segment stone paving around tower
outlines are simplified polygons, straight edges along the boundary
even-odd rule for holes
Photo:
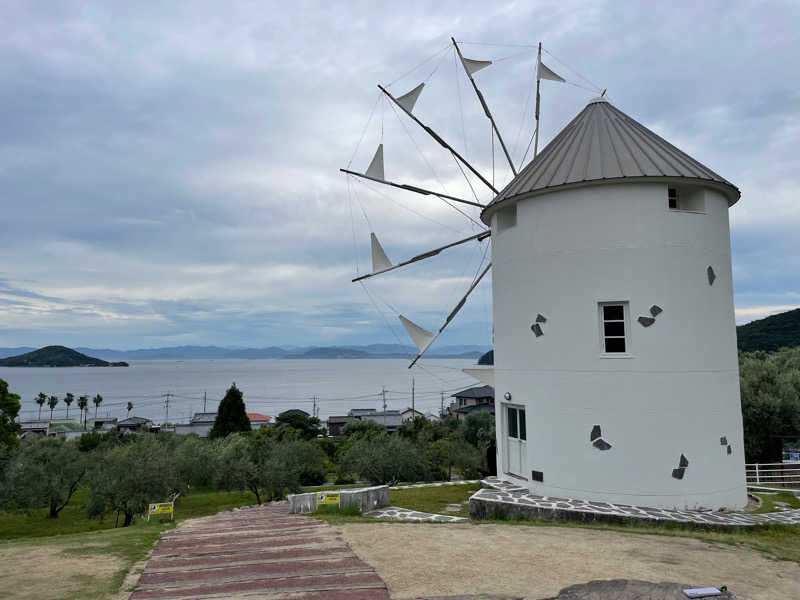
[[[364,516],[380,519],[386,519],[417,522],[441,522],[448,523],[463,522],[468,520],[468,518],[449,515],[429,513],[398,507],[389,506],[384,508],[378,509],[365,513]]]
[[[513,518],[519,515],[530,518],[592,522],[627,522],[631,521],[655,523],[671,522],[723,527],[738,526],[753,526],[765,524],[782,524],[791,525],[800,524],[800,509],[790,510],[766,514],[754,514],[738,512],[707,512],[683,510],[670,510],[574,499],[558,498],[530,494],[527,489],[495,478],[489,478],[482,482],[487,487],[476,492],[470,499],[470,518],[490,519],[500,511],[507,517]]]
[[[389,598],[385,584],[372,567],[358,558],[326,522],[308,517],[288,514],[288,503],[282,502],[240,509],[188,521],[163,536],[156,546],[132,596],[132,600],[242,597],[253,598],[317,600],[321,599],[376,600]]]

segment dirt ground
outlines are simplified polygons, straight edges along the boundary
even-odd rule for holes
[[[755,550],[712,544],[688,538],[632,534],[576,528],[503,525],[378,523],[336,525],[356,554],[375,568],[386,583],[393,598],[465,594],[505,594],[537,599],[555,596],[563,587],[598,579],[630,578],[654,582],[669,581],[701,586],[728,586],[738,600],[800,599],[800,567],[797,563],[771,560]]]
[[[87,576],[103,580],[110,580],[124,565],[117,557],[92,554],[86,557],[62,554],[63,548],[56,546],[15,545],[0,548],[0,596],[5,600],[58,600],[71,596],[84,587]]]

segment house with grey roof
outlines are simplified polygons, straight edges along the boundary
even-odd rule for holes
[[[494,406],[494,388],[489,385],[471,387],[451,395],[454,399],[451,403],[448,409],[449,414],[456,415],[459,418],[463,418],[469,413],[457,413],[459,409],[480,405],[489,405]]]

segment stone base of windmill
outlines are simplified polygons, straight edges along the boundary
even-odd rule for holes
[[[716,527],[724,528],[770,524],[800,524],[800,509],[764,514],[752,514],[737,512],[718,512],[662,509],[567,498],[559,498],[530,494],[526,488],[493,477],[481,481],[485,487],[469,498],[470,520],[500,520],[537,519],[591,523],[629,524],[633,523],[650,524],[681,523],[689,526]]]

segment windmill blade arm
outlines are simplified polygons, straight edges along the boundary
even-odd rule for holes
[[[492,263],[489,263],[476,280],[472,284],[465,294],[450,314],[449,314],[444,323],[425,347],[421,349],[411,363],[408,368],[411,369],[427,350],[435,341],[465,304],[468,297],[492,266]]]
[[[470,71],[467,67],[460,49],[455,39],[451,37],[452,42],[455,48],[463,68],[469,79],[487,118],[488,118],[497,137],[514,176],[518,175],[515,167],[494,119],[482,93],[479,89]]]
[[[463,164],[488,187],[496,194],[500,193],[492,184],[449,144],[443,139],[431,128],[423,123],[396,98],[382,86],[378,84],[378,88],[387,96],[416,123],[424,130],[436,141],[446,149],[451,152],[454,157]]]
[[[397,188],[414,192],[423,195],[433,195],[445,199],[477,207],[483,209],[485,205],[445,194],[406,184],[400,184],[386,180],[377,178],[350,170],[341,168],[340,171],[347,174]]]
[[[405,261],[384,269],[352,279],[352,282],[358,282],[365,279],[394,270],[401,267],[438,255],[442,251],[461,244],[474,240],[482,241],[491,236],[491,231],[487,230],[457,241],[453,242],[432,250],[419,254]]]

